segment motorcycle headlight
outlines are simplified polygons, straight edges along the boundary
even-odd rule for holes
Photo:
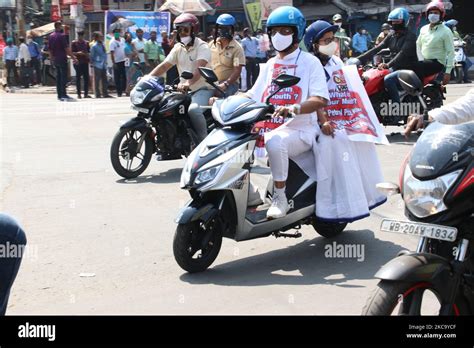
[[[446,193],[462,172],[462,169],[445,175],[432,180],[424,181],[420,181],[413,176],[408,164],[405,169],[404,177],[403,196],[407,209],[417,217],[420,218],[424,218],[441,212],[447,209],[443,201],[444,197]]]
[[[134,91],[130,96],[131,103],[134,105],[138,105],[142,104],[147,95],[148,94],[142,91]]]
[[[199,172],[195,179],[194,183],[198,185],[214,180],[219,172],[222,166],[222,164]]]

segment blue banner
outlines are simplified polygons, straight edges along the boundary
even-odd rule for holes
[[[105,11],[105,26],[107,33],[111,33],[115,29],[120,29],[124,32],[127,31],[131,33],[134,38],[136,37],[135,33],[138,28],[143,30],[145,39],[149,39],[151,31],[157,31],[157,41],[161,43],[161,32],[166,31],[169,35],[171,27],[171,14],[168,12],[133,11],[132,11]]]

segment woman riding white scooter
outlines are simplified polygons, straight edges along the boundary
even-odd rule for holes
[[[363,141],[353,141],[349,138],[345,128],[333,120],[323,108],[317,112],[323,119],[327,118],[336,129],[332,137],[324,136],[319,136],[319,148],[321,155],[321,160],[328,176],[326,180],[318,182],[316,198],[316,215],[319,220],[330,222],[352,222],[369,216],[369,210],[385,202],[387,198],[376,190],[376,183],[384,182],[381,169],[374,143]],[[331,78],[333,71],[341,69],[344,65],[340,58],[335,55],[337,47],[334,34],[339,27],[319,19],[307,28],[304,40],[308,51],[313,53],[321,62],[324,67],[327,81]]]
[[[267,219],[274,219],[284,217],[290,209],[285,192],[286,182],[288,175],[289,158],[293,159],[303,170],[317,168],[317,172],[311,177],[317,180],[326,179],[324,168],[320,164],[320,157],[316,140],[321,131],[329,136],[334,131],[323,114],[318,118],[322,128],[318,124],[316,111],[326,105],[329,98],[324,71],[320,62],[316,57],[299,49],[299,44],[303,37],[306,25],[306,21],[302,13],[293,6],[283,6],[273,11],[266,22],[271,42],[277,53],[276,57],[270,59],[261,71],[255,84],[252,89],[246,92],[247,96],[259,102],[263,102],[273,91],[272,80],[282,73],[296,76],[301,79],[297,85],[284,89],[271,98],[270,103],[277,107],[273,117],[287,117],[290,112],[296,115],[290,121],[265,135],[265,141],[274,183],[274,191],[272,199],[272,205],[267,213]]]

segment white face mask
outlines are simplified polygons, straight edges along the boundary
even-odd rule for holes
[[[334,41],[330,43],[330,44],[322,46],[321,44],[319,47],[319,52],[320,52],[325,55],[330,57],[333,56],[337,48],[337,44]]]
[[[27,39],[26,41],[28,44],[32,42],[34,40],[31,39]]]
[[[337,23],[333,23],[336,25],[340,28],[341,28],[342,24],[342,22],[335,22]]]
[[[186,36],[184,37],[180,37],[181,42],[185,45],[188,45],[191,41],[192,40],[191,36]]]
[[[293,41],[293,35],[281,35],[281,34],[277,32],[276,34],[272,36],[272,44],[276,50],[280,52],[284,51],[292,45]]]
[[[433,13],[428,15],[428,19],[430,23],[438,23],[440,19],[440,15],[439,14],[435,14]]]

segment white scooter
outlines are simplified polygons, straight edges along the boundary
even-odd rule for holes
[[[253,125],[257,122],[270,117],[275,108],[268,101],[279,91],[297,84],[300,79],[294,76],[282,74],[273,81],[276,91],[266,99],[266,103],[258,103],[253,100],[240,96],[232,96],[226,99],[217,100],[212,107],[212,116],[219,127],[211,132],[188,157],[182,171],[180,187],[188,190],[192,198],[181,211],[176,220],[178,224],[174,238],[173,247],[174,256],[180,267],[189,272],[198,272],[206,270],[216,258],[219,252],[223,237],[241,241],[274,235],[276,237],[301,237],[300,233],[284,233],[292,228],[298,230],[302,225],[312,225],[318,233],[325,237],[334,237],[344,230],[346,223],[328,223],[320,221],[315,217],[315,203],[316,183],[305,174],[291,159],[286,192],[291,209],[285,217],[272,220],[266,218],[267,211],[270,207],[273,188],[273,181],[269,179],[264,203],[257,207],[247,207],[254,150],[258,135],[252,132]],[[212,69],[200,68],[200,72],[209,84],[216,88],[217,77]]]
[[[468,59],[464,51],[465,43],[463,40],[455,39],[454,42],[455,52],[454,67],[452,71],[453,77],[452,75],[453,79],[456,83],[462,83],[464,79],[464,66],[466,63],[466,59]]]

